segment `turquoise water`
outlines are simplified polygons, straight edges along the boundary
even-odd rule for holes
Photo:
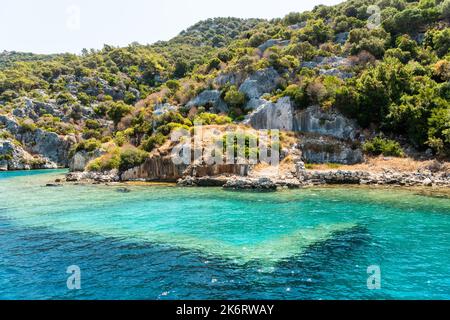
[[[230,192],[219,189],[182,188],[163,186],[132,186],[129,193],[118,193],[118,187],[70,185],[51,188],[43,186],[61,175],[65,171],[0,172],[0,299],[450,299],[450,198],[418,195],[410,191],[343,188],[298,190],[273,193]],[[82,290],[68,291],[66,267],[77,264],[81,270]],[[381,267],[381,290],[367,289],[367,267],[376,264]]]

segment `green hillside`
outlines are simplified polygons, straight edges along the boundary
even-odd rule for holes
[[[450,0],[424,0],[420,1],[390,0],[351,0],[333,7],[319,6],[310,12],[292,13],[273,21],[224,18],[206,20],[195,25],[169,41],[146,46],[135,44],[122,48],[106,46],[101,50],[84,51],[82,55],[69,54],[40,58],[26,55],[12,59],[0,58],[0,65],[12,66],[0,71],[0,113],[12,113],[24,103],[24,97],[54,105],[64,116],[41,113],[37,119],[32,119],[33,125],[62,134],[83,132],[83,141],[77,148],[91,149],[103,142],[114,141],[117,146],[132,145],[147,152],[164,142],[174,128],[191,127],[194,119],[198,117],[209,123],[241,122],[250,111],[245,108],[248,98],[238,90],[239,82],[257,71],[273,68],[283,79],[274,90],[264,95],[264,99],[274,101],[289,95],[299,109],[318,104],[324,109],[335,109],[356,120],[362,127],[385,137],[378,141],[381,147],[366,148],[367,152],[376,154],[393,140],[406,144],[422,152],[430,148],[437,157],[449,157],[450,151]],[[214,115],[208,108],[198,108],[195,112],[184,106],[201,92],[210,89],[220,90],[222,98],[229,107],[227,114]],[[164,103],[181,107],[161,116],[154,108]],[[216,81],[220,76],[238,81]],[[375,3],[380,11],[373,9]]]

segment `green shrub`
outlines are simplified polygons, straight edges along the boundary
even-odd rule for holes
[[[383,155],[387,157],[391,156],[394,157],[404,157],[404,152],[402,148],[399,143],[393,140],[386,139],[379,137],[377,137],[367,142],[363,145],[363,149],[366,154],[376,156]]]
[[[82,151],[91,152],[101,148],[101,142],[95,139],[89,139],[81,142],[76,145],[75,144],[74,153]]]
[[[142,150],[134,148],[133,148],[123,151],[120,155],[120,165],[119,167],[120,171],[125,171],[132,168],[139,166],[143,163],[144,163],[148,156],[148,153]]]
[[[240,107],[245,103],[246,99],[245,94],[239,92],[236,86],[230,86],[225,95],[224,100],[227,104],[233,107]]]
[[[200,122],[204,125],[221,125],[228,124],[232,122],[232,120],[230,117],[218,115],[217,114],[205,113],[201,113],[195,118],[194,122]]]
[[[161,146],[162,145],[166,142],[167,138],[167,137],[160,133],[156,133],[156,134],[151,136],[143,141],[141,145],[142,149],[148,152],[150,152],[154,150],[157,146]]]
[[[20,123],[22,130],[26,131],[33,132],[37,130],[37,126],[36,125],[33,121],[34,120],[28,119],[26,119]]]
[[[93,171],[102,172],[109,171],[120,168],[121,160],[120,154],[120,150],[119,148],[115,148],[115,149],[104,155],[92,161],[88,166],[88,171]]]

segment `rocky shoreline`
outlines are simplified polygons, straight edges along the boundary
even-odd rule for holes
[[[296,189],[314,186],[339,185],[385,186],[416,187],[437,187],[450,188],[450,173],[442,172],[438,173],[434,173],[430,171],[414,172],[395,172],[388,170],[379,173],[364,171],[355,171],[333,170],[322,171],[314,170],[302,170],[298,171],[296,176],[290,177],[246,177],[233,175],[193,177],[194,176],[187,176],[176,181],[152,180],[139,179],[131,180],[122,180],[118,171],[114,170],[106,173],[88,172],[73,172],[66,175],[65,182],[72,183],[91,183],[95,184],[129,182],[171,182],[183,187],[222,187],[228,190],[246,190],[275,191],[281,189]]]

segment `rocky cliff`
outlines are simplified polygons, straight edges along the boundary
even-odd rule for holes
[[[69,152],[72,145],[77,142],[75,135],[60,136],[56,133],[50,132],[37,128],[31,128],[20,124],[18,120],[10,116],[0,115],[0,124],[13,138],[19,142],[24,151],[39,158],[44,158],[48,160],[43,163],[43,168],[46,168],[48,163],[52,163],[59,167],[68,167],[69,163]]]

